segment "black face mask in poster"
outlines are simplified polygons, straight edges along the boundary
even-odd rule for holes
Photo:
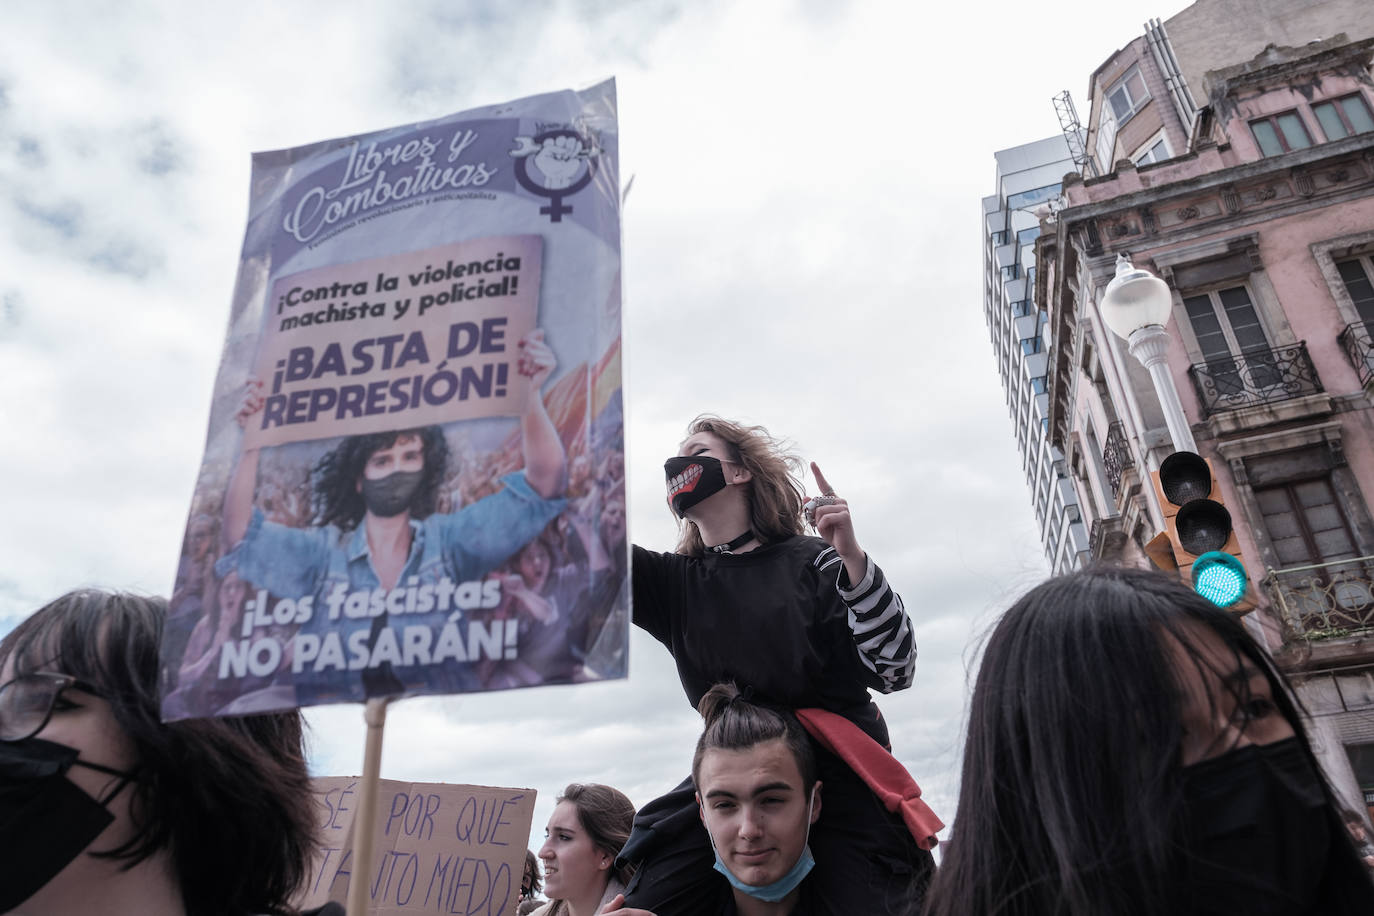
[[[368,510],[375,516],[387,518],[401,514],[408,508],[423,479],[424,470],[410,472],[395,471],[385,477],[377,479],[363,478],[361,482],[361,495]]]
[[[1325,874],[1331,842],[1331,817],[1320,779],[1309,762],[1297,737],[1261,746],[1247,746],[1183,769],[1187,811],[1189,881],[1184,897],[1192,912],[1200,914],[1246,914],[1252,916],[1313,913]]]
[[[718,459],[705,455],[672,457],[664,463],[667,486],[667,498],[670,506],[679,517],[684,517],[685,511],[726,487],[726,483],[722,462]]]
[[[132,780],[134,775],[78,760],[79,750],[33,737],[16,742],[0,743],[0,850],[4,850],[5,862],[0,880],[0,913],[9,912],[38,891],[87,848],[114,819],[105,806]],[[122,778],[106,797],[98,801],[85,793],[64,775],[74,764]]]

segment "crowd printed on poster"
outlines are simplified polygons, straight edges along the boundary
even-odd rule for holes
[[[356,137],[254,155],[248,227],[211,412],[205,451],[191,506],[162,646],[163,718],[231,715],[395,695],[473,692],[624,677],[629,629],[620,344],[619,178],[614,84],[554,93]]]
[[[295,905],[314,909],[329,902],[346,903],[352,880],[366,880],[368,885],[369,913],[373,916],[401,916],[414,913],[502,916],[511,912],[519,891],[536,794],[534,790],[380,780],[378,788],[372,863],[364,876],[354,872],[355,823],[359,778],[329,777],[312,781],[319,828],[320,847]]]

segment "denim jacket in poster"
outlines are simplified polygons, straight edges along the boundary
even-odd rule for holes
[[[279,598],[315,597],[313,614],[298,632],[321,635],[333,629],[345,633],[364,627],[375,628],[376,620],[329,619],[326,597],[342,588],[348,592],[372,591],[382,585],[372,565],[364,526],[347,531],[332,525],[298,529],[268,521],[256,506],[243,540],[215,564],[219,577],[236,570],[239,577]],[[454,512],[410,521],[413,542],[397,586],[432,586],[446,578],[455,584],[480,580],[534,538],[567,505],[564,498],[545,499],[532,489],[521,470],[501,477],[502,490]],[[474,687],[473,675],[466,664],[451,662],[434,666],[393,668],[408,693],[460,692]],[[301,672],[294,677],[301,703],[354,700],[366,697],[358,671]],[[451,612],[406,615],[405,623],[441,627]]]

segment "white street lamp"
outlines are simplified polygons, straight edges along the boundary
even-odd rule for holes
[[[1172,310],[1172,296],[1165,282],[1144,269],[1136,269],[1125,255],[1118,255],[1115,276],[1107,286],[1100,305],[1102,318],[1112,332],[1127,341],[1129,351],[1150,373],[1175,450],[1196,452],[1196,446],[1173,379],[1169,373],[1166,356],[1169,337],[1165,328]]]

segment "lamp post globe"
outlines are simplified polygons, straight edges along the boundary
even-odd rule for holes
[[[1108,283],[1101,304],[1102,318],[1112,332],[1127,341],[1135,330],[1150,326],[1165,326],[1172,310],[1172,297],[1166,283],[1146,270],[1134,267],[1125,255],[1118,255],[1115,277]]]
[[[1173,307],[1172,295],[1166,283],[1148,271],[1134,267],[1123,253],[1117,258],[1115,275],[1104,290],[1099,309],[1101,319],[1114,334],[1127,341],[1129,351],[1150,373],[1175,450],[1196,451],[1196,445],[1167,363],[1169,338],[1165,328]]]

